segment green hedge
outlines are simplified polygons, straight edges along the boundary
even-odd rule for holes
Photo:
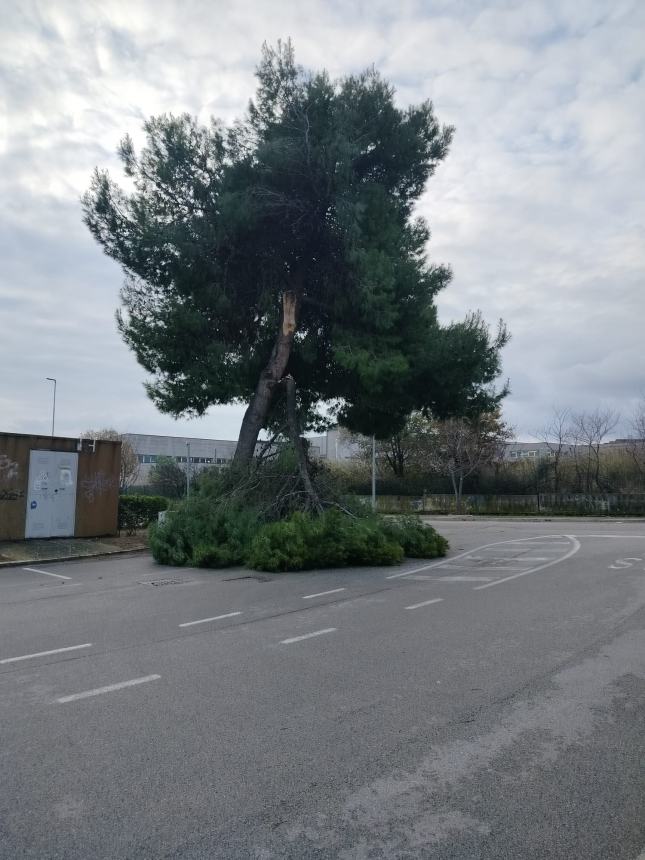
[[[118,522],[118,530],[126,530],[129,534],[139,529],[147,528],[152,523],[157,521],[159,512],[168,509],[168,499],[160,496],[148,495],[121,495],[119,499]]]

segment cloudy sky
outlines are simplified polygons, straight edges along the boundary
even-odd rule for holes
[[[74,436],[88,427],[114,426],[125,431],[235,439],[243,413],[241,407],[217,408],[201,420],[176,421],[157,412],[143,391],[144,374],[115,331],[114,316],[122,274],[103,254],[82,223],[79,199],[96,164],[121,172],[114,150],[125,132],[139,140],[143,119],[162,112],[190,112],[205,120],[212,114],[229,121],[242,112],[254,87],[253,73],[262,42],[292,36],[299,62],[340,76],[374,63],[395,86],[401,105],[431,97],[439,119],[457,128],[451,153],[431,181],[420,207],[433,228],[429,255],[454,267],[454,282],[439,300],[442,320],[458,318],[478,307],[492,323],[503,316],[513,335],[503,363],[512,388],[504,413],[522,438],[543,424],[554,405],[585,409],[610,406],[626,418],[645,391],[644,332],[645,306],[645,145],[645,3],[640,0],[451,0],[295,0],[209,0],[132,0],[117,2],[3,0],[0,34],[0,252],[0,431],[47,432],[51,418],[51,376],[58,379],[57,433]]]

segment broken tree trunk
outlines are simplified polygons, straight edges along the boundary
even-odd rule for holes
[[[313,485],[309,472],[306,452],[303,440],[300,434],[300,428],[297,415],[296,392],[296,384],[292,376],[288,375],[284,380],[286,392],[286,406],[290,437],[296,453],[300,477],[306,494],[308,507],[317,513],[322,513],[323,509],[320,499]]]
[[[246,410],[240,431],[237,447],[233,460],[234,465],[246,466],[250,463],[254,455],[259,433],[265,425],[276,387],[281,381],[287,368],[297,324],[298,294],[290,289],[282,294],[282,311],[280,328],[268,362],[261,374],[254,393]]]

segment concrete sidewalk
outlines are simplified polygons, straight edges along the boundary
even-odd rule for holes
[[[58,538],[0,542],[0,568],[20,564],[27,564],[70,560],[80,558],[97,557],[121,553],[143,551],[148,549],[146,531],[132,535],[109,536],[100,538]]]

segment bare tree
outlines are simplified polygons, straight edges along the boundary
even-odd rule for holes
[[[119,485],[120,492],[124,492],[135,483],[138,477],[140,469],[138,455],[130,443],[117,431],[113,428],[104,428],[100,430],[89,429],[81,434],[81,438],[121,442],[121,455]]]
[[[553,477],[553,491],[557,494],[561,492],[564,467],[567,457],[571,457],[573,453],[573,434],[570,409],[554,407],[550,423],[533,435],[548,446],[550,456],[549,463]]]
[[[504,443],[510,438],[510,430],[500,419],[498,415],[487,414],[471,420],[464,418],[453,418],[437,422],[435,442],[431,452],[430,463],[435,472],[450,477],[455,496],[457,513],[461,513],[464,480],[486,465],[490,465],[501,458]]]
[[[571,417],[571,430],[574,446],[574,454],[577,470],[582,482],[584,492],[592,492],[595,486],[599,491],[605,493],[611,491],[602,468],[601,445],[606,438],[615,428],[619,420],[619,414],[609,409],[597,409],[591,412],[574,413]]]

